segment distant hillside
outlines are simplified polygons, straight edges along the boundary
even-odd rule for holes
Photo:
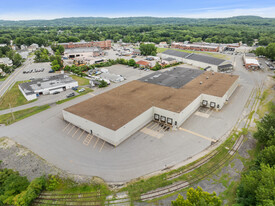
[[[193,24],[200,25],[202,24],[207,25],[230,24],[255,25],[260,26],[260,25],[267,26],[275,26],[275,18],[264,18],[256,16],[236,16],[238,17],[224,18],[202,18],[198,19],[190,18],[182,18],[170,17],[166,18],[150,17],[124,17],[118,18],[96,17],[79,17],[63,18],[51,20],[28,20],[14,21],[0,20],[0,26],[73,26],[104,25],[146,25],[169,24],[175,24],[188,25]]]

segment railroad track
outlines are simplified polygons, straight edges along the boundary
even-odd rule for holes
[[[200,176],[198,176],[187,181],[178,182],[178,183],[156,190],[141,195],[140,200],[142,201],[146,201],[154,199],[180,190],[186,188],[190,186],[196,182],[203,179],[213,173],[218,169],[228,162],[231,159],[241,146],[244,140],[244,139],[243,135],[238,138],[238,139],[231,149],[228,152],[228,154],[223,160],[219,162],[213,167],[202,175]]]

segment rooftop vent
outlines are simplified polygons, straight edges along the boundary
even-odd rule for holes
[[[209,76],[207,76],[206,79],[209,79]]]
[[[212,72],[212,75],[214,75],[214,72]]]
[[[200,81],[200,85],[201,84],[204,82]]]

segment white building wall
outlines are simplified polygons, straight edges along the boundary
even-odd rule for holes
[[[153,117],[153,107],[152,107],[146,111],[126,124],[122,127],[117,130],[116,133],[115,142],[117,142],[113,145],[117,145],[119,144],[125,140],[130,136],[142,128],[151,121],[152,121]]]
[[[64,120],[65,120],[82,129],[89,133],[91,133],[91,129],[93,133],[93,135],[94,135],[114,145],[116,145],[115,136],[116,136],[115,131],[112,130],[95,123],[86,119],[63,110],[63,112],[62,110]]]
[[[216,65],[209,64],[197,61],[196,61],[189,59],[185,59],[185,63],[193,65],[201,68],[205,68],[209,66],[211,67],[210,69],[211,71],[218,72],[218,66]]]
[[[167,120],[167,118],[171,118],[173,121],[173,126],[176,120],[177,122],[179,118],[179,113],[172,112],[161,108],[155,107],[154,108],[154,114],[158,114],[161,117],[162,116],[166,117],[166,122]],[[154,117],[155,116],[151,117],[154,118]]]
[[[25,98],[29,101],[36,99],[37,99],[37,98],[36,94],[26,95],[20,86],[21,85],[18,85],[19,89]]]
[[[185,121],[200,107],[201,99],[201,95],[199,95],[194,101],[187,106],[184,110],[179,113],[179,117],[177,123],[177,127],[178,127]]]

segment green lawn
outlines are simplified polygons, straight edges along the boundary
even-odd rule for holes
[[[56,104],[61,104],[68,101],[78,97],[84,95],[88,93],[93,92],[93,90],[89,88],[85,87],[82,87],[86,89],[84,90],[86,91],[79,93],[80,94],[69,98],[64,99],[56,102]],[[80,89],[82,88],[78,88],[78,90]]]
[[[16,122],[33,115],[45,110],[51,107],[49,105],[46,105],[42,106],[38,106],[19,111],[13,112],[13,116],[12,113],[4,114],[5,115],[0,115],[0,124],[10,125],[11,124]]]
[[[209,52],[196,51],[184,50],[179,49],[163,48],[157,48],[157,52],[160,53],[165,51],[169,49],[178,51],[182,52],[191,53],[197,53],[206,54],[213,57],[227,60],[230,59],[227,56],[219,53]]]
[[[0,110],[4,110],[10,108],[10,106],[13,107],[15,107],[23,105],[36,101],[36,99],[31,101],[27,101],[27,100],[23,95],[19,89],[18,86],[20,83],[24,83],[22,81],[21,82],[17,82],[3,95],[0,99]]]
[[[74,80],[78,81],[78,85],[81,86],[89,85],[89,80],[85,78],[75,75],[70,75]]]

